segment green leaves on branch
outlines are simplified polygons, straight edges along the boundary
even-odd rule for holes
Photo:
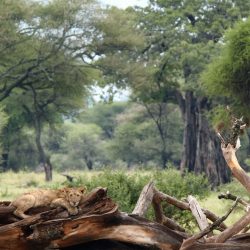
[[[202,81],[203,81],[208,92],[212,96],[221,96],[228,97],[230,101],[239,107],[240,106],[244,109],[245,107],[245,112],[249,114],[250,94],[250,78],[249,74],[250,66],[250,17],[248,19],[237,24],[233,29],[228,31],[226,35],[225,44],[221,53],[220,57],[214,58],[214,59],[202,76]]]

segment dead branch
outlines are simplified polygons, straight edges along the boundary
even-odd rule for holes
[[[190,210],[189,204],[187,202],[181,201],[173,197],[163,193],[159,191],[155,188],[155,195],[159,197],[157,198],[161,201],[165,201],[170,204],[173,205],[182,210]],[[206,216],[210,221],[214,222],[220,218],[214,214],[210,211],[206,209],[202,209],[202,210]],[[223,222],[220,226],[220,229],[223,230],[227,228],[227,227]]]
[[[236,148],[235,148],[230,144],[229,143],[226,147],[223,143],[222,145],[222,149],[223,155],[232,173],[239,182],[246,188],[249,193],[250,191],[250,176],[243,170],[238,162],[236,155]]]
[[[237,199],[230,209],[225,215],[218,219],[211,225],[206,227],[205,229],[189,238],[185,240],[184,241],[180,249],[181,250],[185,250],[187,249],[195,243],[195,242],[211,232],[218,227],[219,227],[222,222],[225,221],[237,205],[238,201]],[[211,239],[211,238],[208,238],[207,241],[210,242],[214,242],[209,240]]]
[[[157,196],[157,192],[152,181],[145,186],[144,187],[140,195],[136,205],[132,213],[133,214],[138,215],[144,217],[151,204],[152,204],[155,214],[156,222],[166,226],[171,229],[174,230],[181,232],[185,232],[185,229],[179,225],[173,220],[165,216],[162,209],[161,202]]]
[[[199,226],[200,230],[203,230],[209,226],[209,225],[207,221],[206,217],[199,204],[197,200],[193,196],[189,195],[187,199],[189,203],[190,207],[190,209],[196,220]]]
[[[231,226],[229,227],[218,235],[213,237],[209,238],[209,242],[223,243],[224,242],[228,239],[234,235],[235,235],[250,224],[250,212],[249,212],[246,214],[239,220]]]
[[[248,225],[248,226],[243,229],[242,228],[241,234],[247,233],[249,231],[250,227],[250,225]]]
[[[243,117],[242,116],[239,120],[233,116],[232,117],[232,126],[229,132],[229,135],[227,139],[224,139],[218,132],[218,135],[221,141],[221,148],[226,162],[232,173],[239,182],[246,188],[249,193],[250,191],[250,176],[248,176],[246,172],[243,170],[238,162],[236,155],[236,152],[240,145],[240,142],[239,137],[241,132],[246,126],[243,121]]]
[[[185,232],[185,229],[179,225],[173,220],[165,216],[162,209],[161,204],[162,201],[164,201],[172,205],[173,205],[182,210],[187,210],[191,211],[189,203],[182,201],[161,192],[155,188],[153,182],[149,182],[143,189],[138,200],[134,210],[133,210],[132,214],[136,214],[142,216],[144,216],[149,207],[151,203],[154,209],[156,220],[157,222],[169,227],[170,228],[181,232]],[[202,213],[204,213],[208,219],[214,222],[219,218],[214,214],[208,210],[204,209],[201,209]],[[222,223],[219,229],[222,231],[227,228],[225,224],[223,223]]]
[[[164,225],[173,230],[175,230],[181,232],[185,232],[185,229],[179,225],[173,220],[165,216],[162,207],[161,202],[157,196],[156,194],[153,198],[152,203],[153,208],[155,213],[156,222],[160,223],[160,224]]]
[[[225,199],[234,200],[232,201],[238,200],[238,202],[244,206],[245,206],[247,212],[249,209],[250,204],[246,201],[243,199],[236,196],[232,194],[231,194],[228,190],[226,194],[222,194],[218,195],[218,198],[221,199]]]
[[[132,214],[136,214],[143,217],[151,204],[153,199],[154,193],[154,185],[152,181],[150,181],[143,189],[140,195],[136,205],[132,213]]]

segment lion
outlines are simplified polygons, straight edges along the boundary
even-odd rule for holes
[[[25,193],[9,204],[17,209],[13,213],[18,217],[24,219],[30,216],[24,213],[31,208],[43,206],[49,206],[53,208],[57,207],[61,207],[66,208],[70,215],[76,215],[78,212],[78,208],[77,208],[86,189],[84,188],[65,188],[61,189],[55,190],[44,189],[38,190],[31,192]]]

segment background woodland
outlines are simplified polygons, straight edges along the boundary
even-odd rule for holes
[[[205,0],[186,1],[180,0],[151,0],[147,7],[131,7],[124,10],[113,7],[106,8],[94,1],[76,1],[56,0],[48,2],[3,0],[0,4],[0,85],[1,171],[15,170],[44,171],[46,180],[51,181],[53,170],[62,171],[69,171],[77,169],[100,170],[107,168],[140,169],[166,168],[206,175],[210,184],[214,187],[230,181],[230,175],[220,149],[220,142],[216,136],[216,130],[224,131],[231,116],[230,112],[244,117],[248,125],[250,94],[249,69],[250,65],[250,2],[243,0],[227,0],[223,1]],[[241,164],[247,171],[250,165],[250,131],[246,130],[242,138],[242,146],[239,158]],[[129,93],[129,97],[116,100],[118,92]],[[230,106],[231,111],[226,111],[226,105]]]

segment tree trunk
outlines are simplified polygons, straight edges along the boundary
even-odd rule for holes
[[[195,173],[205,173],[213,187],[220,185],[221,183],[225,183],[229,181],[230,177],[228,169],[224,158],[221,152],[220,146],[220,142],[215,132],[210,128],[209,123],[206,117],[205,111],[208,110],[208,104],[206,98],[197,98],[196,104],[197,108],[197,135],[196,150],[194,170]]]
[[[8,170],[8,166],[9,152],[4,151],[1,156],[2,157],[1,162],[1,170],[4,172]]]
[[[87,166],[88,170],[93,170],[93,161],[92,160],[88,158],[88,156],[83,157],[85,158],[85,162]]]
[[[169,157],[170,159],[169,155],[166,151],[165,147],[164,147],[161,153],[162,167],[164,170],[167,166],[167,164]]]
[[[52,176],[53,178],[52,173],[52,164],[51,164],[49,156],[47,156],[46,159],[46,161],[44,165],[45,177],[46,181],[52,181]]]
[[[51,165],[49,157],[46,157],[46,155],[43,147],[41,141],[41,125],[39,119],[35,118],[35,122],[34,120],[35,125],[35,129],[36,139],[35,138],[37,149],[38,149],[39,159],[39,164],[44,168],[45,174],[45,180],[48,181],[52,181],[52,165]]]
[[[219,184],[228,182],[230,180],[229,173],[227,168],[226,163],[221,153],[220,147],[220,143],[215,133],[211,128],[207,119],[205,112],[209,109],[207,99],[202,97],[199,98],[195,97],[192,91],[187,91],[183,100],[185,104],[185,109],[181,109],[183,113],[184,123],[183,149],[183,153],[180,167],[183,173],[187,169],[188,171],[192,171],[196,173],[205,173],[213,187],[218,186]],[[180,107],[184,104],[179,101]]]
[[[196,112],[197,112],[196,107],[196,100],[191,91],[187,91],[185,94],[185,112],[183,116],[184,118],[184,126],[183,147],[183,152],[182,156],[181,165],[180,167],[183,172],[186,168],[189,171],[194,171],[195,161],[196,146],[197,138],[197,128],[196,121],[197,123]]]

